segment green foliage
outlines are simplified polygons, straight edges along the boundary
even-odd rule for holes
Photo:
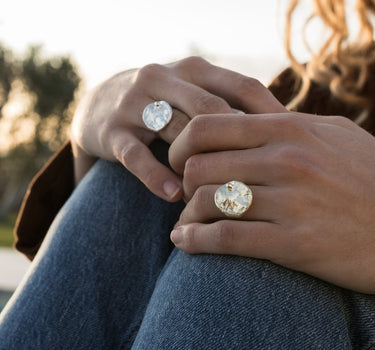
[[[71,106],[81,81],[77,68],[69,57],[58,57],[44,58],[41,47],[30,47],[24,58],[16,58],[12,52],[0,44],[0,120],[5,117],[5,105],[14,103],[23,106],[20,113],[13,117],[11,132],[6,141],[12,146],[0,158],[0,218],[7,214],[10,210],[15,210],[19,206],[27,185],[35,174],[51,155],[59,148],[66,138],[66,130],[71,120],[73,111]],[[29,134],[24,139],[20,139],[18,135]],[[28,125],[26,134],[24,125]],[[18,138],[11,138],[14,134]]]
[[[52,137],[59,147],[62,142],[64,137],[62,133],[64,127],[70,122],[71,117],[69,106],[74,99],[75,93],[79,86],[80,78],[73,64],[68,57],[57,57],[43,60],[41,57],[41,47],[31,47],[26,58],[22,61],[22,74],[20,77],[27,89],[34,99],[33,111],[40,117],[35,128],[34,146],[36,149],[36,153],[56,148],[51,139]],[[54,130],[49,130],[50,137],[46,139],[42,134],[46,130],[51,119],[58,117],[57,123],[54,123]]]
[[[11,88],[12,82],[14,79],[15,74],[14,70],[15,68],[13,64],[13,56],[10,51],[0,46],[0,119],[2,115],[2,108],[5,104],[8,99]]]
[[[11,214],[4,218],[4,219],[0,220],[0,246],[12,247],[14,242],[14,240],[13,229],[15,224],[16,216],[15,214]]]
[[[60,57],[42,61],[41,57],[41,47],[31,47],[26,58],[22,63],[22,78],[29,90],[35,95],[36,99],[34,107],[35,110],[43,119],[53,114],[57,115],[61,115],[68,109],[69,105],[74,98],[74,94],[79,85],[80,79],[76,71],[74,66],[68,57]]]

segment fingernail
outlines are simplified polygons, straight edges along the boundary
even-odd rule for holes
[[[183,238],[183,228],[180,226],[172,231],[170,237],[172,242],[176,245],[180,244],[182,242]]]
[[[176,195],[180,190],[180,186],[178,185],[174,182],[170,181],[166,181],[163,185],[163,189],[166,195],[170,198],[172,198],[176,196]]]

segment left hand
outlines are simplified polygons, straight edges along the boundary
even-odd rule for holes
[[[182,195],[181,180],[171,170],[156,159],[148,147],[158,137],[170,144],[187,124],[198,114],[229,113],[234,109],[257,113],[266,106],[269,112],[285,111],[284,106],[265,88],[256,80],[226,69],[213,65],[199,57],[190,57],[167,65],[151,64],[138,69],[129,70],[115,75],[87,93],[80,103],[75,113],[72,124],[71,140],[74,158],[75,182],[79,182],[98,158],[121,162],[125,168],[136,176],[154,194],[165,200],[173,202],[181,199]],[[168,101],[173,109],[173,117],[170,123],[162,130],[155,132],[148,129],[142,121],[142,112],[148,104],[160,100]]]
[[[375,138],[346,118],[340,117],[326,117],[288,112],[256,115],[233,115],[199,116],[192,120],[172,144],[170,150],[170,161],[174,169],[183,176],[183,185],[187,204],[171,237],[178,248],[190,253],[204,253],[229,254],[266,259],[289,268],[301,271],[343,287],[366,293],[375,293]],[[253,204],[242,218],[231,220],[217,209],[213,199],[216,188],[230,180],[240,180],[251,187],[254,197]]]

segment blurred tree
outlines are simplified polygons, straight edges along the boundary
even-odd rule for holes
[[[0,45],[0,119],[2,116],[2,110],[8,99],[11,88],[11,85],[14,78],[14,66],[12,62],[13,59],[12,54],[10,51]]]
[[[67,128],[70,122],[74,109],[72,105],[81,80],[77,68],[69,57],[59,57],[43,58],[41,47],[30,47],[24,59],[15,59],[11,51],[0,45],[0,128],[7,116],[7,112],[12,115],[8,135],[1,140],[2,152],[0,156],[0,218],[19,206],[28,184],[33,176],[53,153],[60,147],[67,137]]]

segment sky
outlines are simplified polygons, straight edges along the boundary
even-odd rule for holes
[[[2,0],[0,16],[0,41],[18,53],[23,53],[29,44],[43,44],[45,55],[70,55],[78,65],[88,88],[97,84],[111,75],[121,70],[142,66],[151,62],[164,63],[185,57],[198,48],[216,63],[255,77],[267,83],[286,63],[282,44],[284,11],[287,0],[140,0],[67,0],[63,1],[39,0]]]

